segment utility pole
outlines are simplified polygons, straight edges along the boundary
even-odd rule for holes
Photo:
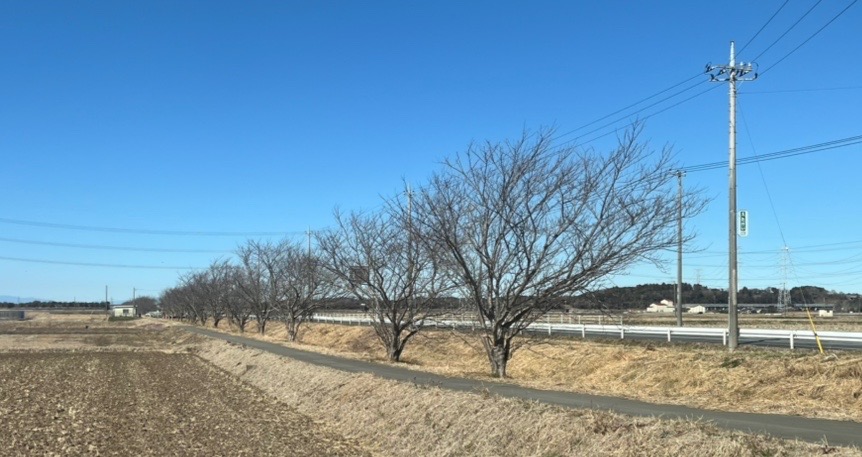
[[[785,316],[790,305],[790,299],[789,292],[787,289],[787,279],[789,267],[789,247],[785,246],[782,251],[782,275],[783,279],[782,288],[779,293],[778,307],[784,317]]]
[[[710,81],[717,82],[729,82],[729,88],[729,195],[729,277],[728,300],[728,351],[733,351],[738,347],[739,334],[737,301],[738,281],[737,254],[737,220],[736,216],[737,208],[736,151],[736,110],[737,82],[752,81],[758,77],[756,72],[753,78],[743,78],[754,70],[751,63],[736,63],[735,59],[734,42],[730,42],[730,59],[728,65],[707,65],[706,72],[710,74]]]
[[[677,288],[675,300],[676,304],[676,320],[678,328],[683,326],[682,280],[683,274],[683,197],[683,190],[682,179],[685,173],[679,169],[676,173],[678,180],[678,238],[677,273]]]
[[[307,252],[310,259],[312,252],[311,244],[312,232],[310,228],[310,226],[308,226],[307,231]]]

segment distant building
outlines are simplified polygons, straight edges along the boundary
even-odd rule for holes
[[[111,308],[111,315],[115,317],[137,317],[137,312],[135,305],[120,305]]]
[[[662,300],[659,304],[653,303],[647,307],[646,312],[651,313],[672,313],[675,311],[674,306],[672,301],[668,300]]]
[[[706,312],[706,307],[701,305],[697,305],[697,306],[690,307],[687,312],[693,314],[705,314]]]

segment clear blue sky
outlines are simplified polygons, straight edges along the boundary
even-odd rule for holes
[[[853,1],[824,1],[778,40],[816,2],[791,0],[754,40],[750,40],[784,2],[780,0],[712,2],[672,1],[533,1],[367,1],[168,1],[7,1],[0,3],[0,158],[0,295],[62,300],[100,300],[106,284],[115,303],[131,298],[133,287],[152,296],[175,283],[183,268],[204,267],[258,232],[285,232],[301,241],[304,230],[331,226],[333,207],[352,210],[375,208],[405,180],[420,185],[443,157],[464,149],[470,141],[518,136],[522,129],[553,125],[563,134],[699,74],[707,63],[727,63],[730,40],[735,40],[744,62],[757,58],[763,77],[740,88],[739,158],[861,135],[862,6],[854,5],[804,46],[769,69]],[[783,280],[780,251],[786,242],[791,251],[788,285],[811,284],[848,292],[862,292],[862,181],[858,180],[861,145],[739,167],[739,206],[750,211],[751,235],[740,241],[740,287],[779,286]],[[638,117],[647,117],[644,135],[657,149],[671,143],[686,166],[727,160],[727,85],[708,83],[705,74],[649,102],[654,102],[703,80],[692,89],[637,114],[640,105],[562,138],[607,151],[614,135],[591,140]],[[715,198],[706,213],[686,224],[699,235],[686,259],[685,280],[722,288],[727,286],[727,169],[690,173],[684,180]],[[675,282],[675,253],[669,253],[665,271],[641,265],[608,283]],[[140,232],[233,232],[229,237]],[[127,229],[131,231],[76,230],[74,226]],[[586,133],[618,118],[622,120],[593,133]],[[716,85],[716,89],[673,105]]]

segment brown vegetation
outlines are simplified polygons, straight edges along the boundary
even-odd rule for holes
[[[618,396],[653,402],[678,404],[717,410],[790,414],[812,417],[862,421],[862,357],[850,352],[822,356],[814,352],[746,347],[730,355],[724,348],[710,345],[673,345],[555,338],[533,341],[522,348],[510,366],[508,382],[539,388]],[[477,335],[440,330],[423,333],[403,358],[405,367],[453,376],[489,378],[483,369],[485,354]],[[319,324],[308,325],[301,337],[304,348],[351,357],[384,361],[383,355],[374,344],[370,328]],[[278,341],[284,338],[274,331],[269,339]]]
[[[352,374],[306,364],[255,350],[214,341],[201,346],[200,356],[261,388],[302,412],[336,426],[347,438],[359,440],[376,454],[391,456],[553,456],[576,455],[629,456],[666,456],[687,455],[710,456],[820,455],[827,451],[842,455],[862,455],[858,450],[782,440],[724,430],[703,422],[639,418],[588,410],[573,410],[530,402],[500,398],[483,392],[463,393],[381,379],[367,374]]]

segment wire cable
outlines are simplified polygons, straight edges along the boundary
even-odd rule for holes
[[[786,240],[774,203],[772,196],[767,183],[765,177],[760,161],[756,161],[771,209],[784,246],[788,246]],[[757,156],[756,149],[754,145],[750,130],[747,124],[747,121],[741,106],[737,100],[737,108],[742,118],[744,127],[750,146],[755,157]]]
[[[751,61],[756,61],[787,35],[791,31],[820,4],[823,0],[819,0],[807,11],[795,22],[783,33],[771,44],[753,59]]]
[[[713,85],[707,89],[697,93],[660,110],[637,119],[642,121],[648,119],[678,106],[693,99],[698,97],[719,87],[718,85]],[[604,128],[615,124],[622,120],[624,120],[628,117],[622,117],[617,120],[579,136],[559,143],[560,146],[573,142],[587,135],[598,131]],[[609,131],[579,143],[580,144],[588,144],[599,139],[618,132],[618,127]],[[693,88],[702,83],[699,83],[678,93],[630,114],[631,115],[639,113],[655,105]]]
[[[762,75],[779,64],[788,57],[794,53],[803,46],[816,36],[822,31],[836,20],[854,5],[859,0],[854,0],[849,4],[841,11],[823,26],[792,50],[770,66],[768,67],[760,73]]]
[[[173,253],[219,253],[224,254],[234,252],[227,250],[188,249],[152,248],[143,248],[105,245],[78,244],[27,240],[0,237],[0,242],[4,242],[33,245],[76,248],[85,249],[110,250],[119,251],[144,252]]]
[[[160,230],[137,229],[106,227],[88,226],[30,221],[5,218],[0,218],[0,223],[30,226],[57,229],[99,232],[122,233],[153,235],[192,236],[236,237],[245,236],[279,236],[288,235],[303,234],[306,232],[292,232],[288,231],[276,232],[248,232],[192,231]]]
[[[153,269],[176,270],[200,270],[200,267],[187,267],[165,266],[143,265],[110,264],[94,263],[74,262],[58,261],[38,259],[34,259],[0,256],[0,260],[45,264],[79,266],[96,267],[117,268],[140,269]]]
[[[779,151],[762,155],[757,155],[741,159],[737,161],[737,165],[743,165],[757,162],[781,159],[790,157],[846,147],[862,143],[862,135],[861,135],[841,139],[802,147]],[[680,168],[685,172],[694,172],[710,170],[727,167],[727,161],[723,161],[685,167]]]
[[[703,76],[703,73],[700,72],[680,82],[631,104],[576,128],[568,131],[557,136],[552,140],[557,140],[565,136],[567,136],[608,118],[640,104],[678,87],[696,78]]]
[[[789,0],[785,0],[783,4],[778,8],[766,22],[744,46],[739,50],[737,54],[741,54],[759,35],[771,22],[776,16],[789,2]]]

